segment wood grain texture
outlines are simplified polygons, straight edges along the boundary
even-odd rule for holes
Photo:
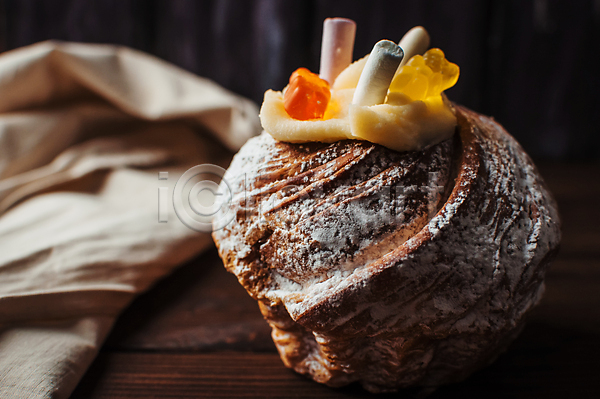
[[[294,373],[283,366],[270,339],[269,330],[255,303],[239,285],[234,277],[226,272],[214,249],[184,266],[135,301],[120,318],[101,353],[75,391],[72,398],[234,398],[354,398],[423,397],[423,392],[416,390],[403,391],[400,395],[370,395],[356,385],[336,390],[322,386]],[[427,397],[432,399],[453,398],[597,398],[600,392],[597,376],[600,372],[600,262],[600,214],[596,208],[600,185],[589,180],[600,172],[600,164],[548,164],[541,164],[540,170],[558,201],[563,221],[563,246],[546,279],[546,292],[540,305],[533,311],[523,332],[504,354],[490,366],[461,383],[439,388]]]
[[[475,110],[496,117],[524,146],[532,156],[561,159],[600,158],[599,113],[593,111],[600,108],[600,84],[596,56],[600,51],[600,3],[595,0],[566,1],[534,0],[441,0],[403,1],[369,0],[110,0],[0,0],[0,52],[48,39],[127,45],[156,55],[260,103],[266,89],[283,89],[292,71],[301,66],[318,70],[323,18],[338,16],[353,18],[358,25],[354,55],[356,59],[370,52],[374,43],[383,38],[398,40],[412,26],[421,24],[431,32],[433,46],[441,47],[450,59],[461,66],[461,76],[457,85],[447,92],[451,99]]]
[[[0,52],[48,39],[122,44],[151,53],[260,102],[266,88],[283,88],[291,71],[302,65],[317,70],[322,22],[324,17],[343,16],[355,19],[358,24],[355,59],[369,52],[372,44],[383,37],[396,40],[410,27],[419,23],[431,30],[434,45],[443,48],[450,59],[460,64],[462,73],[458,85],[447,93],[453,100],[496,117],[535,156],[567,159],[600,158],[600,112],[600,81],[595,54],[600,53],[600,1],[584,0],[575,2],[479,0],[401,2],[321,0],[247,0],[104,0],[0,0]],[[399,395],[370,395],[355,386],[334,391],[297,375],[283,366],[270,339],[270,331],[253,300],[223,268],[214,249],[187,264],[136,300],[121,316],[101,353],[75,391],[73,398],[169,397],[326,398],[395,397]],[[600,398],[600,361],[600,210],[598,206],[600,163],[542,163],[540,170],[558,201],[563,227],[562,251],[547,275],[547,292],[519,339],[495,363],[460,384],[439,388],[429,398]],[[401,397],[420,397],[421,391],[403,391]]]
[[[561,2],[543,0],[529,1],[510,0],[493,2],[488,59],[486,106],[479,111],[497,118],[509,131],[514,133],[522,144],[532,156],[558,156],[562,154],[589,158],[598,155],[600,140],[597,135],[589,135],[584,132],[598,131],[599,114],[590,115],[590,110],[600,108],[600,97],[591,95],[590,90],[598,92],[600,80],[596,69],[589,63],[597,63],[597,57],[587,55],[597,54],[600,49],[600,7],[597,2],[589,1]]]
[[[408,390],[398,394],[369,394],[356,385],[335,389],[317,384],[283,367],[277,355],[269,353],[243,353],[222,352],[212,353],[102,353],[71,398],[295,398],[412,398],[423,397],[423,392],[416,390]],[[427,397],[432,399],[451,398],[536,398],[561,399],[565,397],[596,398],[600,388],[599,383],[594,381],[599,371],[595,357],[599,350],[597,341],[593,335],[577,335],[574,341],[572,333],[559,330],[547,331],[547,327],[534,325],[526,328],[511,350],[490,367],[474,375],[466,382],[440,388]]]
[[[600,194],[600,185],[597,178],[600,174],[600,163],[581,163],[577,164],[559,163],[541,163],[539,169],[541,173],[558,203],[562,226],[562,238],[559,259],[576,258],[589,260],[600,259],[600,209],[597,205]]]
[[[208,351],[223,350],[276,352],[275,348],[270,336],[271,329],[263,319],[257,304],[238,283],[234,276],[226,272],[216,250],[212,250],[182,267],[147,293],[141,296],[124,312],[104,346],[109,350],[165,350]]]

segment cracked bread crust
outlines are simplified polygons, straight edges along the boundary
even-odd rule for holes
[[[236,220],[212,234],[225,265],[259,303],[262,313],[273,328],[273,338],[285,365],[333,387],[357,381],[374,393],[412,386],[434,386],[460,380],[493,360],[521,330],[526,313],[541,299],[545,271],[559,246],[560,228],[556,206],[531,160],[513,138],[494,120],[456,105],[458,124],[456,136],[423,151],[399,153],[375,144],[349,140],[328,144],[319,143],[295,144],[277,142],[266,133],[249,141],[235,157],[228,172],[237,179],[231,184]]]

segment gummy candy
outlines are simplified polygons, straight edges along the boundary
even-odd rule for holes
[[[441,49],[434,48],[427,51],[423,56],[419,55],[415,55],[409,60],[407,64],[400,68],[393,79],[389,90],[392,92],[400,92],[408,96],[413,101],[420,100],[424,100],[429,97],[441,95],[441,92],[453,86],[457,82],[459,75],[459,68],[457,65],[447,61]]]
[[[300,120],[320,119],[323,117],[331,96],[330,90],[328,82],[322,79],[317,75],[304,68],[299,68],[290,75],[289,85],[284,94],[284,106],[286,111],[292,118]]]

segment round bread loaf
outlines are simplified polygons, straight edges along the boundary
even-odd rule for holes
[[[272,336],[285,365],[333,387],[358,381],[371,392],[387,391],[409,386],[434,386],[460,380],[494,360],[519,333],[526,315],[542,296],[544,275],[559,245],[560,229],[556,205],[532,162],[519,145],[496,121],[459,106],[453,107],[459,121],[454,137],[419,152],[397,152],[369,142],[348,140],[328,144],[320,143],[294,144],[278,142],[266,133],[249,141],[235,157],[229,169],[234,221],[212,233],[224,265],[260,304],[260,309],[273,330]]]

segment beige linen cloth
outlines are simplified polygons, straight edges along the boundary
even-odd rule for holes
[[[219,142],[233,151],[259,130],[256,106],[212,83],[145,54],[123,47],[52,42],[46,42],[0,54],[0,398],[67,398],[94,358],[117,316],[137,294],[210,245],[210,235],[193,231],[179,221],[169,203],[166,224],[158,221],[158,187],[165,186],[171,191],[178,176],[193,165],[222,161],[226,153]],[[159,180],[158,172],[168,172],[168,180]]]

